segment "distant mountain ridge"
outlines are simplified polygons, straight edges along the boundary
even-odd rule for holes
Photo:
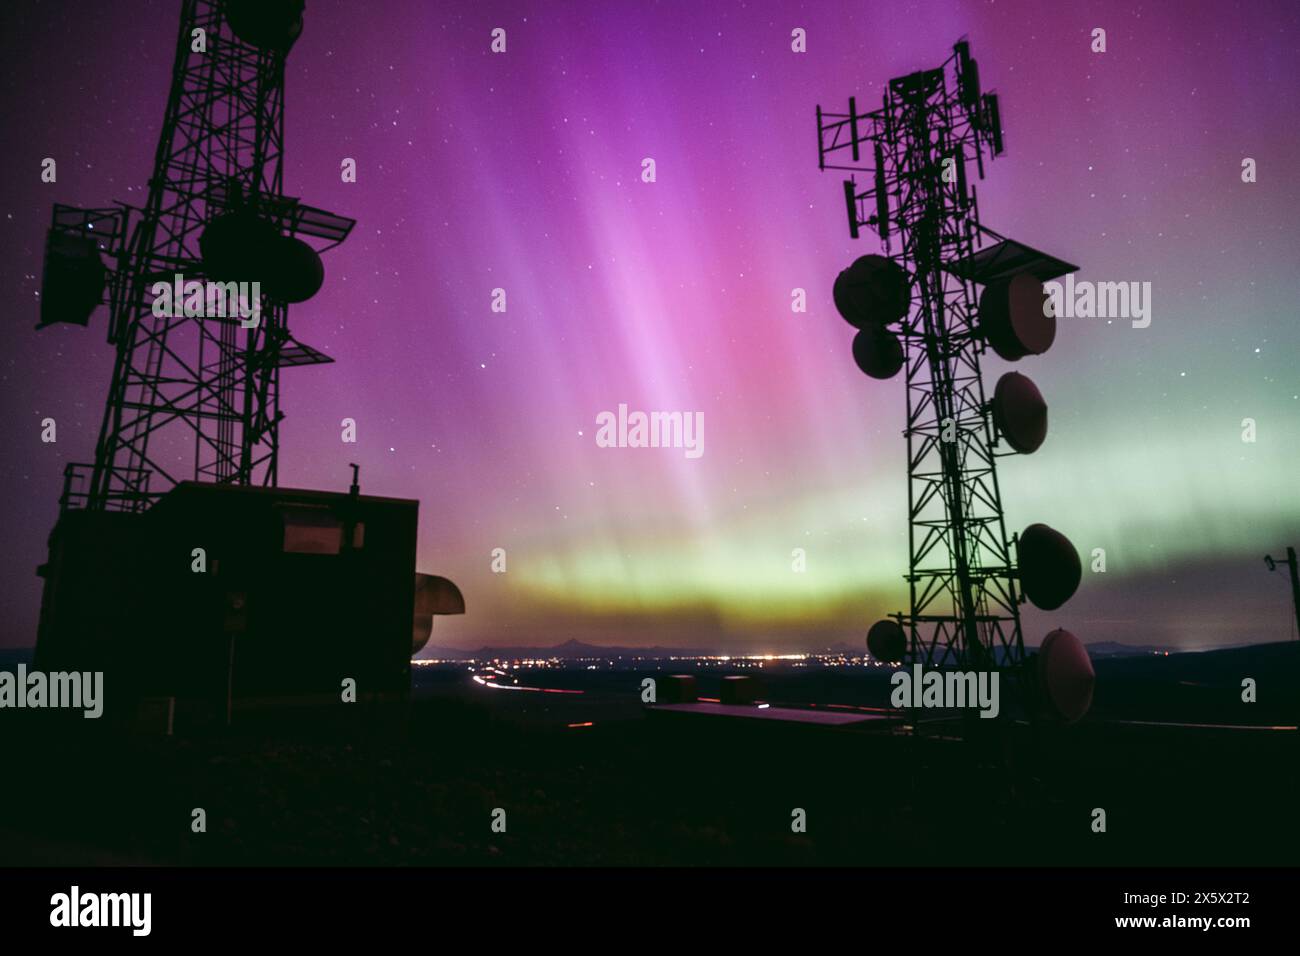
[[[427,646],[421,654],[421,658],[462,659],[509,658],[537,658],[541,659],[558,658],[571,659],[609,657],[653,657],[657,658],[714,656],[720,652],[691,648],[671,648],[659,646],[637,648],[600,646],[572,640],[549,647],[533,646],[485,646],[472,650],[433,646]]]
[[[559,658],[564,659],[638,657],[661,659],[673,657],[713,657],[727,655],[739,657],[758,653],[750,650],[716,650],[656,646],[648,647],[620,647],[595,645],[571,639],[555,646],[487,646],[472,650],[427,645],[420,658],[461,660],[498,658],[505,659],[534,658],[540,659]],[[1148,645],[1132,646],[1101,640],[1087,645],[1091,657],[1098,658],[1184,653],[1180,648]],[[860,656],[865,653],[865,645],[855,645],[844,642],[836,642],[828,646],[808,653]]]
[[[1098,641],[1086,645],[1089,655],[1094,659],[1102,657],[1117,657],[1156,654],[1190,653],[1191,651],[1174,647],[1143,645],[1126,645],[1111,641]]]

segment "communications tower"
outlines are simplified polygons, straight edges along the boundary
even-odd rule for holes
[[[188,479],[221,484],[276,486],[282,368],[331,362],[329,357],[297,340],[290,331],[288,305],[314,296],[325,278],[319,252],[345,240],[355,221],[312,207],[283,192],[285,59],[302,29],[303,0],[184,0],[165,114],[145,205],[87,209],[56,205],[46,249],[39,328],[55,323],[85,324],[100,304],[109,305],[107,340],[117,353],[93,463],[67,465],[60,508],[144,512],[177,482]]]
[[[1082,575],[1078,555],[1065,537],[1043,525],[1032,525],[1017,537],[1008,536],[998,478],[998,458],[1034,452],[1046,436],[1046,404],[1030,379],[1008,372],[989,397],[981,376],[981,359],[988,349],[1011,361],[1046,351],[1056,334],[1042,284],[1078,268],[1002,236],[981,224],[976,191],[968,176],[971,163],[981,179],[987,162],[1004,151],[998,97],[980,90],[977,66],[964,39],[941,66],[890,80],[879,108],[863,112],[851,96],[845,114],[817,109],[819,168],[865,172],[865,189],[853,176],[843,183],[850,235],[856,240],[865,225],[879,234],[885,254],[862,256],[840,274],[833,289],[837,309],[858,331],[852,346],[855,360],[864,373],[883,380],[905,370],[909,529],[910,610],[875,624],[868,643],[876,658],[982,669],[1019,666],[1025,656],[1019,606],[1024,596],[1045,609],[1060,607],[1074,592]]]

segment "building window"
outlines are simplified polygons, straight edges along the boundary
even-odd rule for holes
[[[292,509],[283,512],[284,531],[283,552],[291,553],[337,555],[342,551],[343,527],[341,522],[327,511],[302,509]]]

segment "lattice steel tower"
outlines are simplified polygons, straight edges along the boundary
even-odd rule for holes
[[[355,222],[305,205],[283,193],[285,59],[302,28],[303,0],[184,0],[171,85],[145,206],[86,210],[57,205],[47,247],[41,323],[68,322],[85,325],[97,304],[110,305],[108,340],[116,349],[115,365],[93,465],[68,465],[61,507],[142,511],[180,479],[274,486],[277,480],[280,369],[333,360],[295,340],[288,329],[288,304],[309,298],[324,280],[318,253],[346,239]],[[157,283],[176,283],[178,273],[187,282],[259,281],[261,294],[235,311],[233,299],[213,301],[209,292],[201,314],[157,314]]]
[[[873,653],[934,666],[993,667],[1017,665],[1024,655],[1019,606],[1022,599],[1014,539],[1006,531],[996,460],[1009,453],[1034,451],[1046,430],[1046,408],[1031,382],[1013,373],[1003,379],[993,402],[987,399],[980,371],[981,356],[990,346],[1008,359],[1041,352],[1050,344],[1056,322],[1043,306],[1042,283],[1077,268],[1002,237],[980,225],[976,191],[967,178],[967,164],[973,161],[982,179],[985,159],[1003,152],[997,95],[980,93],[976,66],[963,40],[941,67],[890,80],[881,108],[863,114],[852,97],[846,114],[817,111],[820,168],[870,172],[870,187],[861,191],[852,177],[843,184],[852,238],[867,224],[880,235],[887,256],[863,256],[841,274],[834,289],[837,308],[859,331],[852,350],[861,369],[875,378],[888,378],[905,368],[908,474],[910,611],[873,628]],[[1004,439],[1015,451],[999,450]]]

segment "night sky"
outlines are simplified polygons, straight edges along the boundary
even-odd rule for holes
[[[1037,382],[1051,406],[1049,439],[1035,456],[1002,460],[1000,478],[1010,529],[1041,520],[1068,534],[1086,560],[1080,593],[1059,612],[1025,611],[1026,642],[1064,625],[1086,640],[1200,646],[1289,638],[1293,628],[1286,580],[1261,559],[1300,542],[1300,331],[1295,304],[1300,247],[1300,5],[1293,3],[794,2],[470,2],[309,0],[304,34],[288,57],[285,192],[359,220],[351,239],[327,255],[324,291],[289,314],[294,334],[338,363],[284,372],[281,485],[347,490],[350,460],[360,462],[363,493],[420,499],[420,570],[448,575],[463,588],[469,614],[436,622],[432,644],[657,644],[774,652],[861,641],[876,616],[905,608],[906,533],[903,380],[870,381],[857,370],[829,292],[836,272],[880,243],[848,238],[839,174],[818,172],[814,106],[842,111],[850,94],[874,106],[888,78],[940,64],[967,34],[985,87],[1000,92],[1007,147],[978,188],[984,224],[1082,266],[1077,280],[1152,282],[1152,325],[1063,318],[1053,350],[1015,366]],[[0,355],[0,477],[6,540],[0,551],[0,645],[34,644],[42,563],[65,461],[91,461],[112,366],[102,309],[89,327],[35,330],[43,242],[52,204],[142,203],[167,96],[179,3],[156,1],[11,3],[0,12],[4,146],[0,201],[8,347]],[[640,410],[704,412],[704,451],[597,448],[596,416],[623,403]],[[40,443],[40,419],[57,419],[58,444]],[[58,159],[57,184],[39,182],[43,157]],[[340,442],[342,418],[357,420],[358,444]],[[507,30],[507,53],[489,52],[492,28]],[[339,181],[342,158],[357,159],[357,183]],[[1106,574],[1087,571],[1089,553],[1106,549]],[[1092,28],[1107,29],[1107,53],[1090,52]],[[1011,366],[989,353],[986,385]],[[793,28],[807,30],[807,54],[790,51]],[[1257,160],[1258,182],[1241,182],[1242,158]],[[808,289],[807,313],[790,311],[795,287]],[[491,573],[492,549],[506,549],[507,573]],[[806,549],[807,573],[791,571],[792,549]],[[643,158],[656,160],[657,182],[640,181]],[[1242,419],[1257,421],[1257,442],[1242,442]],[[490,310],[496,287],[507,291],[506,313]]]

